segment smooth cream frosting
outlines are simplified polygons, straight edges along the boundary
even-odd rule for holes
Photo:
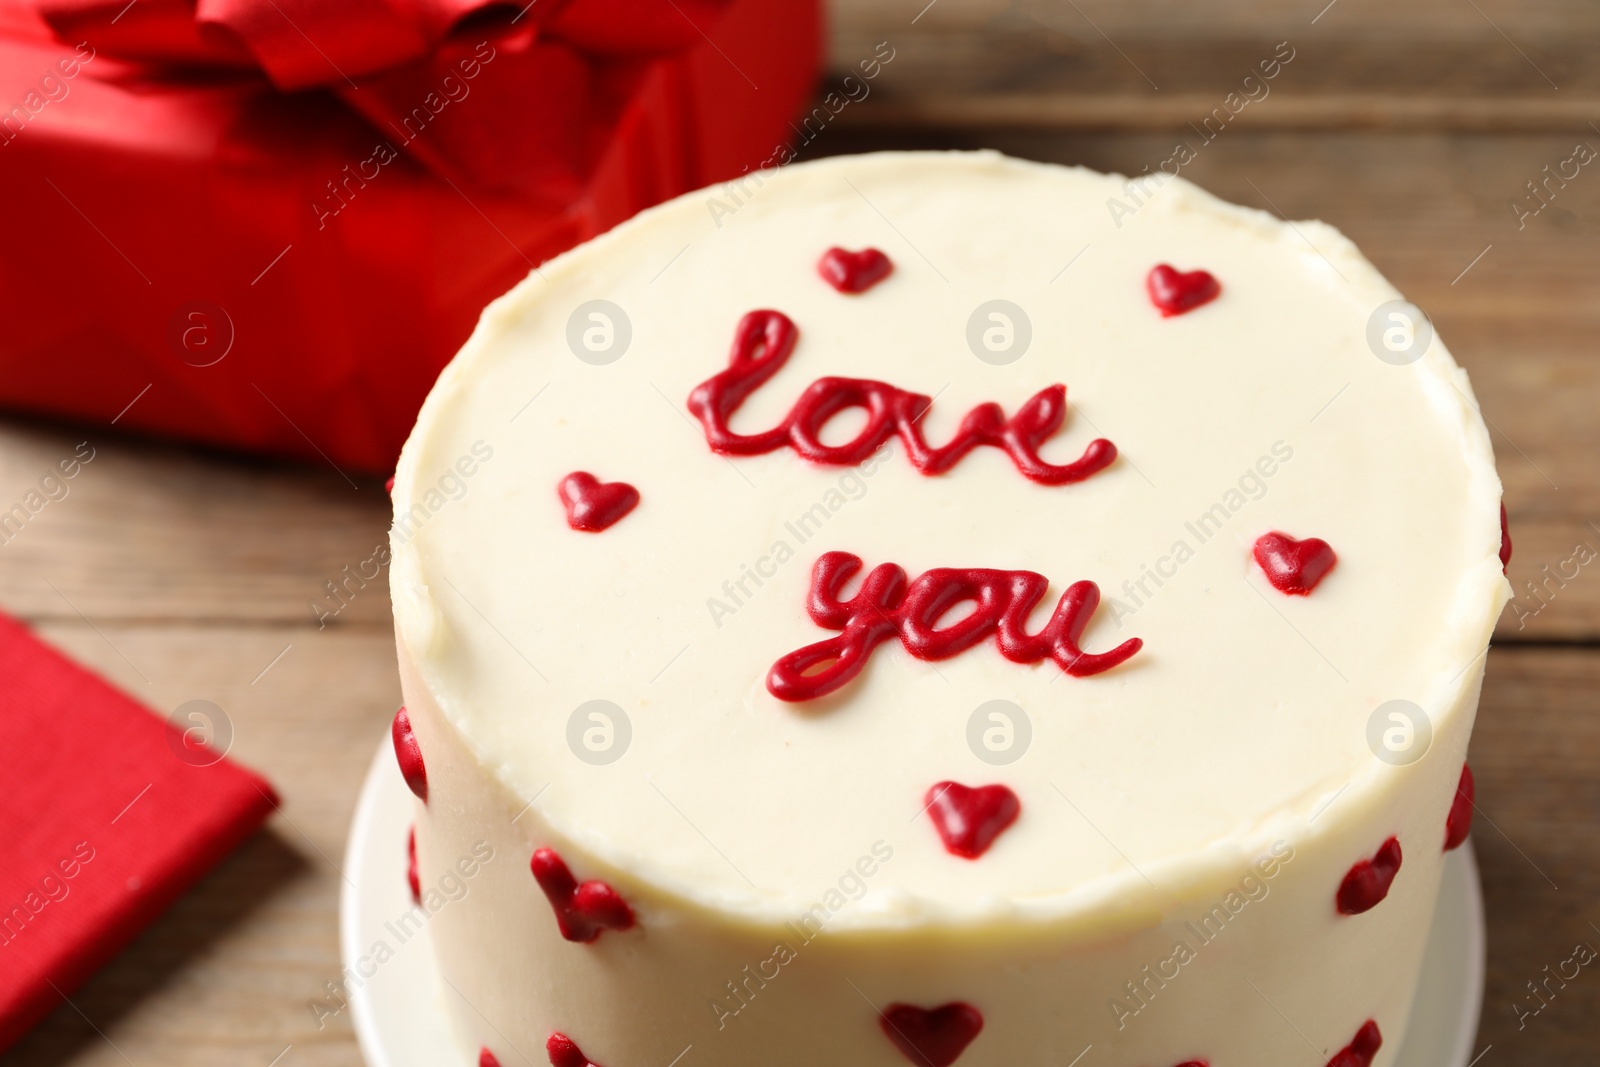
[[[1394,804],[1404,771],[1373,758],[1366,726],[1375,707],[1397,697],[1422,706],[1440,736],[1469,724],[1483,651],[1508,590],[1497,558],[1499,481],[1469,383],[1438,338],[1420,361],[1397,367],[1376,359],[1365,338],[1372,310],[1400,294],[1334,229],[1231,206],[1176,178],[1119,221],[1106,205],[1129,195],[1123,178],[976,153],[864,155],[794,166],[728,191],[693,194],[648,212],[543,267],[494,305],[427,401],[397,471],[392,582],[399,639],[422,684],[490,777],[548,827],[651,899],[759,924],[801,913],[878,839],[895,851],[829,933],[943,925],[1022,935],[1037,920],[1101,931],[1223,888],[1277,840],[1301,841]],[[803,611],[812,563],[827,550],[849,550],[871,566],[1028,568],[1052,581],[1036,626],[1069,582],[1092,579],[1106,598],[1082,640],[1090,652],[1139,636],[1144,650],[1110,673],[1080,678],[1002,658],[992,641],[933,664],[886,643],[852,685],[814,705],[782,704],[763,684],[778,657],[828,636]],[[804,387],[825,374],[876,379],[935,397],[926,437],[941,444],[973,405],[996,400],[1010,413],[1045,385],[1064,382],[1073,411],[1043,455],[1064,463],[1101,435],[1118,445],[1119,460],[1083,483],[1049,488],[1024,479],[1000,451],[982,447],[940,477],[915,472],[897,439],[870,472],[809,464],[790,451],[727,459],[712,452],[684,404],[692,387],[724,368],[735,323],[756,307],[783,310],[801,330],[794,356],[737,414],[733,428],[748,434],[777,424]],[[1023,815],[977,863],[951,857],[921,810],[927,788],[941,779],[1010,785]],[[1340,563],[1310,598],[1279,594],[1249,559],[1254,538],[1272,529],[1328,540]],[[633,483],[643,496],[636,511],[600,535],[568,529],[555,485],[574,469]],[[594,767],[568,751],[568,716],[594,698],[617,703],[631,720],[631,746],[616,763]],[[1017,763],[991,767],[968,749],[968,718],[993,699],[1020,704],[1032,724],[1031,747]],[[967,347],[968,316],[995,297],[1025,309],[1033,341],[1017,362],[992,366]],[[568,316],[595,298],[625,309],[632,343],[614,364],[584,363],[567,347]],[[1145,274],[1160,261],[1217,275],[1222,297],[1188,314],[1163,320],[1144,293]],[[831,245],[885,250],[895,272],[866,295],[843,296],[816,276],[816,258]],[[1192,524],[1218,504],[1230,517],[1203,541]],[[803,542],[794,527],[807,512],[827,516]]]

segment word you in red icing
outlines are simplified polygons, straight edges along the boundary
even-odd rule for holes
[[[701,423],[712,451],[728,455],[759,455],[790,447],[811,462],[830,465],[859,465],[892,436],[899,434],[912,464],[924,475],[946,473],[974,448],[986,445],[1002,449],[1025,477],[1045,485],[1076,483],[1109,466],[1118,454],[1115,446],[1105,438],[1092,440],[1078,460],[1062,465],[1048,464],[1038,454],[1039,445],[1063,425],[1067,410],[1065,385],[1055,384],[1037,393],[1008,420],[999,404],[988,402],[971,409],[948,445],[930,447],[918,423],[931,406],[933,398],[874,380],[836,377],[819,378],[803,391],[786,418],[772,429],[753,435],[736,434],[727,424],[743,402],[785,364],[795,348],[799,332],[793,321],[779,311],[759,310],[745,314],[736,329],[727,369],[695,387],[688,399],[688,409]],[[819,435],[831,418],[849,408],[862,408],[869,418],[853,440],[840,445],[825,445]]]
[[[894,268],[888,256],[876,248],[868,248],[854,252],[833,246],[826,251],[818,262],[817,269],[822,278],[838,291],[847,294],[859,294],[871,288],[890,274]]]
[[[551,1033],[546,1045],[547,1054],[552,1067],[601,1067],[588,1058],[573,1040],[560,1032]]]
[[[428,799],[428,785],[425,765],[421,751],[410,722],[407,709],[403,706],[397,711],[392,724],[392,738],[402,776],[412,792],[426,803]]]
[[[1369,1067],[1382,1045],[1382,1036],[1375,1021],[1368,1019],[1349,1044],[1333,1056],[1327,1063],[1327,1067]]]
[[[1088,654],[1079,647],[1080,636],[1100,602],[1098,587],[1091,581],[1078,581],[1067,588],[1046,625],[1034,636],[1026,632],[1027,619],[1048,588],[1048,579],[1034,572],[985,569],[933,569],[908,584],[906,570],[893,563],[880,564],[867,574],[856,596],[845,602],[838,599],[843,586],[864,565],[860,557],[837,550],[820,556],[814,567],[806,607],[814,623],[842,634],[792,652],[776,662],[768,674],[767,687],[776,698],[791,702],[811,701],[841,688],[861,672],[877,645],[897,634],[909,654],[930,662],[952,657],[994,635],[1004,656],[1016,663],[1035,663],[1048,656],[1070,676],[1095,675],[1118,665],[1142,649],[1142,641],[1134,637],[1106,653]],[[936,624],[956,606],[968,600],[975,605],[970,613],[941,630]]]
[[[1215,299],[1221,292],[1220,282],[1212,275],[1204,270],[1181,272],[1166,264],[1160,264],[1153,268],[1147,276],[1146,285],[1149,296],[1164,318],[1183,314]]]
[[[974,860],[986,852],[1000,834],[1016,821],[1021,811],[1020,800],[1011,789],[1003,785],[990,785],[973,788],[951,781],[943,781],[931,787],[925,798],[926,807],[946,848],[951,854]]]
[[[930,1009],[899,1003],[893,1004],[881,1012],[879,1018],[880,1027],[888,1038],[907,1059],[920,1067],[949,1067],[978,1035],[984,1024],[983,1016],[976,1008],[964,1002],[955,1001]]]
[[[1470,767],[1464,764],[1455,795],[1447,817],[1444,850],[1449,851],[1455,849],[1465,842],[1471,830],[1474,810],[1475,783]]]
[[[1396,837],[1389,837],[1371,859],[1363,859],[1354,864],[1341,883],[1337,895],[1337,909],[1342,914],[1352,916],[1367,912],[1385,899],[1402,864],[1402,850]]]
[[[1337,562],[1337,556],[1327,542],[1317,538],[1298,540],[1281,532],[1275,531],[1263,535],[1254,543],[1253,556],[1273,586],[1284,594],[1305,596],[1310,594]]]
[[[421,904],[420,880],[417,861],[415,825],[408,834],[408,841],[407,848],[408,858],[407,881],[414,904]]]
[[[628,930],[636,924],[635,916],[626,901],[607,883],[592,880],[579,884],[559,855],[551,848],[539,848],[533,855],[531,862],[532,873],[554,909],[560,932],[566,940],[583,943],[593,942],[606,930]]]
[[[640,494],[636,488],[624,482],[602,482],[589,472],[576,471],[563,478],[558,487],[560,497],[565,507],[569,526],[575,530],[587,532],[600,532],[610,527],[634,509],[640,501]]]

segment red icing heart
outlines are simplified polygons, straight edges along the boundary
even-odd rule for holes
[[[479,1067],[501,1067],[498,1059],[485,1047],[480,1050]]]
[[[1369,1067],[1382,1044],[1382,1037],[1376,1022],[1369,1019],[1364,1024],[1348,1046],[1333,1056],[1327,1063],[1327,1067]]]
[[[1450,851],[1464,843],[1470,832],[1474,810],[1475,783],[1470,767],[1464,764],[1455,795],[1447,818],[1444,851]]]
[[[1397,838],[1390,837],[1371,859],[1358,861],[1348,872],[1340,886],[1337,896],[1338,911],[1345,915],[1356,915],[1366,912],[1385,899],[1402,863],[1402,852]]]
[[[425,765],[420,748],[412,729],[406,707],[402,706],[396,713],[392,726],[392,738],[401,772],[408,786],[414,794],[426,803],[428,799],[428,785]]]
[[[630,907],[614,889],[600,881],[577,882],[560,856],[553,849],[541,848],[534,853],[531,863],[532,873],[554,909],[562,936],[570,941],[588,943],[598,938],[604,929],[625,930],[635,925],[635,917]]]
[[[1501,542],[1499,558],[1502,563],[1503,574],[1507,571],[1512,554],[1513,546],[1509,535],[1507,513],[1505,506],[1502,501],[1500,509]]]
[[[858,294],[866,291],[890,274],[893,268],[891,260],[878,249],[869,247],[857,252],[853,252],[834,246],[824,253],[817,265],[818,273],[839,292],[849,294]]]
[[[1165,263],[1152,268],[1147,278],[1147,290],[1152,301],[1165,318],[1183,314],[1216,298],[1221,292],[1221,285],[1214,276],[1203,270],[1180,272]]]
[[[880,1028],[909,1061],[921,1067],[947,1067],[955,1061],[983,1028],[983,1017],[977,1009],[963,1002],[956,1001],[931,1009],[896,1003],[880,1014]]]
[[[417,863],[415,826],[409,832],[407,849],[408,855],[408,865],[407,878],[412,898],[414,903],[421,904],[420,881]]]
[[[974,788],[951,781],[943,781],[930,788],[925,798],[927,809],[948,851],[963,858],[976,859],[987,851],[997,837],[1015,821],[1020,813],[1020,802],[1014,791],[1003,785],[991,785]]]
[[[549,1037],[546,1047],[550,1064],[554,1067],[601,1067],[587,1058],[574,1041],[562,1033],[556,1032]]]
[[[1337,556],[1327,542],[1317,538],[1298,540],[1286,534],[1275,531],[1261,536],[1255,543],[1253,555],[1272,585],[1281,592],[1292,595],[1308,595],[1337,563]]]
[[[629,513],[640,501],[639,491],[625,482],[601,482],[588,472],[578,471],[565,476],[559,484],[559,494],[566,508],[568,524],[575,530],[597,532],[605,530]]]

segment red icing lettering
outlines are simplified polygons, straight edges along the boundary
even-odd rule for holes
[[[1446,822],[1446,836],[1444,846],[1445,851],[1453,850],[1463,844],[1470,833],[1474,810],[1475,782],[1469,766],[1464,765]]]
[[[844,551],[826,552],[815,564],[806,607],[813,622],[843,633],[786,655],[770,669],[766,686],[775,697],[790,702],[810,701],[839,689],[860,673],[877,645],[896,634],[911,655],[928,661],[950,658],[994,635],[1004,656],[1016,663],[1035,663],[1048,656],[1070,675],[1085,676],[1109,670],[1138,652],[1143,642],[1134,637],[1106,653],[1093,654],[1082,651],[1077,642],[1099,602],[1099,590],[1093,581],[1078,581],[1066,589],[1048,623],[1034,636],[1026,632],[1027,619],[1048,588],[1048,579],[1034,572],[981,569],[938,569],[927,571],[908,586],[906,572],[896,564],[880,564],[865,577],[856,596],[848,601],[838,599],[842,586],[864,565],[860,558]],[[952,608],[967,600],[976,604],[971,614],[940,630],[934,627]]]
[[[1376,1022],[1369,1019],[1363,1025],[1349,1045],[1334,1055],[1327,1063],[1327,1067],[1369,1067],[1382,1044],[1382,1037]]]
[[[588,943],[597,939],[604,930],[627,930],[635,925],[635,917],[630,907],[616,891],[604,882],[590,881],[579,884],[559,855],[553,849],[542,848],[535,851],[531,863],[533,875],[554,909],[562,936],[569,941]]]
[[[559,494],[566,509],[568,525],[573,529],[586,532],[601,532],[628,514],[640,501],[639,491],[625,482],[602,482],[588,472],[578,471],[565,476],[559,484]]]
[[[1275,531],[1258,537],[1252,554],[1272,585],[1281,592],[1292,595],[1308,595],[1337,563],[1337,556],[1327,542],[1317,538],[1298,540],[1286,534]]]
[[[407,879],[411,894],[414,903],[421,904],[420,880],[417,862],[415,826],[413,826],[408,836],[407,850],[408,860]]]
[[[500,1063],[491,1051],[485,1047],[480,1049],[479,1067],[500,1067]]]
[[[920,1067],[949,1067],[978,1035],[984,1024],[983,1015],[968,1003],[956,1001],[931,1009],[898,1003],[889,1006],[879,1017],[880,1027],[888,1038],[907,1059]]]
[[[1499,554],[1499,558],[1502,564],[1503,574],[1507,571],[1512,555],[1513,545],[1509,536],[1507,512],[1503,501],[1500,507],[1501,544]]]
[[[1352,916],[1366,912],[1385,899],[1402,863],[1402,852],[1397,838],[1391,836],[1371,858],[1358,861],[1349,871],[1340,885],[1337,895],[1337,909],[1342,914]]]
[[[818,262],[817,269],[822,278],[842,294],[858,294],[868,290],[891,273],[893,266],[887,255],[874,247],[852,252],[836,246],[827,250]]]
[[[737,327],[727,369],[697,386],[689,396],[688,408],[702,424],[709,446],[720,455],[759,455],[788,446],[813,463],[851,466],[864,461],[892,436],[899,435],[915,468],[930,476],[948,471],[975,447],[986,445],[1003,449],[1024,476],[1041,484],[1056,485],[1078,482],[1107,467],[1116,458],[1116,447],[1106,439],[1092,440],[1079,459],[1064,465],[1047,464],[1038,454],[1039,445],[1062,426],[1067,410],[1065,386],[1055,384],[1034,395],[1008,420],[998,403],[983,403],[968,412],[950,443],[936,448],[926,442],[919,422],[932,404],[932,398],[874,380],[833,377],[819,378],[803,392],[781,424],[754,436],[734,433],[727,424],[741,404],[784,365],[792,353],[799,335],[796,325],[779,311],[759,310],[744,315]],[[852,441],[838,446],[824,445],[819,433],[833,416],[851,407],[864,409],[868,421]]]
[[[1163,317],[1170,317],[1185,313],[1213,300],[1220,294],[1221,286],[1214,276],[1203,270],[1180,272],[1166,264],[1160,264],[1151,270],[1146,281],[1148,293],[1153,304],[1160,310]]]
[[[557,1031],[548,1038],[546,1048],[550,1064],[554,1067],[601,1067],[587,1058],[576,1043],[570,1038]]]
[[[406,783],[413,793],[426,803],[428,799],[428,786],[425,766],[420,748],[412,729],[407,710],[403,705],[397,712],[392,724],[392,738],[401,772]]]
[[[996,838],[1016,820],[1021,810],[1020,800],[1011,789],[1003,785],[989,785],[975,788],[945,780],[931,787],[925,798],[927,809],[947,850],[953,854],[968,859],[976,859],[989,849]]]

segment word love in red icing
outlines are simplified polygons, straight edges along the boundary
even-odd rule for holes
[[[635,917],[630,907],[616,891],[604,882],[590,881],[579,884],[559,855],[553,849],[542,848],[535,851],[531,863],[532,873],[554,909],[562,936],[569,941],[591,943],[605,930],[627,930],[635,925]]]
[[[1145,282],[1149,296],[1164,318],[1183,314],[1215,299],[1221,292],[1221,285],[1214,276],[1203,270],[1180,272],[1166,264],[1160,264],[1151,270]]]
[[[1307,596],[1337,563],[1337,556],[1327,542],[1317,538],[1298,540],[1286,534],[1275,531],[1258,537],[1252,554],[1272,585],[1284,594]]]
[[[933,786],[926,795],[925,805],[948,852],[969,859],[976,859],[988,850],[997,837],[1018,818],[1022,806],[1014,791],[1003,785],[991,785],[974,788],[951,781],[943,781]]]
[[[957,1000],[930,1010],[897,1002],[880,1013],[879,1022],[884,1033],[906,1058],[920,1067],[949,1067],[978,1035],[985,1023],[978,1009]]]
[[[1099,588],[1091,581],[1078,581],[1066,589],[1048,623],[1036,636],[1026,633],[1027,619],[1048,588],[1048,579],[1034,572],[981,569],[933,569],[908,584],[906,571],[896,564],[880,564],[865,577],[856,596],[848,601],[838,599],[842,587],[863,565],[861,558],[843,551],[825,553],[815,564],[806,607],[813,622],[843,633],[786,655],[770,669],[766,686],[775,697],[790,702],[810,701],[839,689],[858,675],[879,643],[897,634],[906,650],[917,658],[931,661],[950,658],[995,634],[1002,654],[1013,662],[1033,663],[1050,656],[1068,675],[1087,676],[1111,669],[1141,650],[1143,642],[1136,637],[1103,654],[1083,652],[1077,642],[1099,602]],[[934,628],[940,619],[965,600],[975,602],[974,611],[943,629]]]
[[[1444,850],[1449,852],[1464,843],[1471,830],[1474,810],[1475,783],[1470,767],[1464,764],[1455,795],[1447,817]]]
[[[576,530],[588,532],[601,532],[627,515],[640,502],[640,493],[633,486],[623,482],[602,482],[589,472],[577,471],[564,477],[558,485],[559,494],[565,506],[569,526]]]
[[[1364,1024],[1349,1045],[1334,1055],[1327,1063],[1327,1067],[1369,1067],[1382,1045],[1382,1037],[1376,1022],[1369,1019]]]
[[[1402,864],[1402,852],[1397,838],[1391,836],[1371,858],[1359,861],[1352,867],[1343,880],[1337,894],[1337,908],[1341,914],[1354,916],[1370,910],[1385,899]]]
[[[857,252],[851,252],[839,247],[834,247],[827,250],[818,262],[818,273],[834,288],[844,294],[858,294],[866,291],[892,273],[893,265],[887,255],[875,248],[867,248]]]
[[[392,738],[402,776],[412,792],[426,803],[428,799],[428,786],[426,770],[421,751],[411,726],[407,709],[402,706],[397,712],[392,724]]]
[[[971,450],[984,444],[1004,450],[1023,475],[1040,484],[1055,485],[1079,482],[1111,464],[1118,450],[1106,439],[1092,440],[1078,460],[1062,465],[1048,464],[1038,454],[1039,445],[1062,425],[1067,411],[1065,386],[1056,384],[1038,392],[1008,420],[998,403],[981,403],[965,416],[951,442],[941,447],[929,446],[918,423],[932,405],[932,398],[874,380],[834,377],[819,378],[802,393],[785,419],[774,428],[752,436],[734,433],[727,424],[741,404],[787,362],[796,344],[799,329],[779,311],[759,310],[744,315],[736,329],[728,369],[700,384],[690,393],[688,408],[702,424],[709,446],[720,455],[759,455],[790,446],[805,459],[828,465],[858,465],[898,433],[914,466],[923,474],[936,475],[951,469]],[[866,410],[867,425],[848,443],[831,447],[820,440],[821,431],[834,415],[852,407]]]
[[[573,1040],[560,1032],[554,1032],[547,1041],[546,1048],[550,1064],[554,1067],[601,1067],[588,1058]]]

